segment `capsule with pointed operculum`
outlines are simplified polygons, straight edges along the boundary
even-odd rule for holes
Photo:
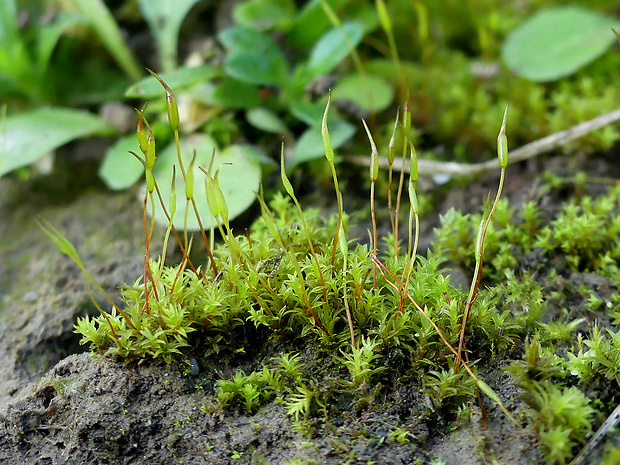
[[[148,137],[144,125],[145,118],[144,117],[144,110],[138,111],[139,115],[137,126],[137,137],[140,151],[145,155],[147,150],[147,143]]]
[[[281,168],[281,178],[283,185],[289,196],[295,198],[294,190],[292,185],[286,173],[286,170],[284,156],[284,143],[281,146],[281,164],[280,162]]]
[[[498,137],[497,141],[498,157],[501,169],[506,169],[508,162],[508,151],[506,131],[506,125],[508,106],[507,104],[504,114],[501,128]]]
[[[214,181],[214,187],[217,206],[218,211],[223,221],[227,223],[229,218],[229,213],[227,203],[220,187],[219,180],[219,170],[215,172]]]
[[[177,166],[173,165],[173,169],[171,187],[170,199],[169,201],[170,217],[173,218],[175,217],[177,205],[176,186],[176,167]]]
[[[410,102],[408,99],[405,104],[403,115],[403,127],[405,132],[405,136],[408,136],[410,132],[411,128],[411,111]]]
[[[329,110],[331,103],[331,94],[330,92],[324,113],[321,126],[321,133],[325,156],[329,163],[333,165],[335,157],[333,148],[327,125],[327,118]]]
[[[484,246],[485,234],[488,219],[491,212],[490,193],[489,194],[486,201],[484,210],[480,222],[476,239],[475,248],[475,258],[476,262],[480,262],[482,255]]]
[[[173,131],[177,131],[180,123],[179,112],[177,104],[173,94],[168,88],[166,92],[167,109],[168,115],[169,123]]]
[[[370,179],[373,183],[377,180],[378,176],[379,166],[379,156],[376,145],[369,129],[364,119],[362,121],[368,136],[371,146],[371,151],[370,174]]]
[[[157,79],[160,83],[166,92],[166,96],[167,110],[169,123],[173,131],[177,131],[179,127],[179,123],[180,121],[178,107],[172,91],[168,85],[154,72],[147,68],[147,71]]]
[[[419,205],[415,188],[415,184],[411,178],[409,184],[408,189],[408,193],[412,212],[417,215],[419,210]]]
[[[414,184],[417,182],[419,173],[418,168],[418,161],[417,152],[413,143],[409,142],[410,148],[410,177]]]
[[[224,221],[228,221],[228,207],[219,184],[219,168],[214,177],[211,176],[209,172],[201,168],[201,169],[206,176],[205,181],[205,188],[208,205],[212,215],[217,219],[219,215]]]
[[[185,175],[185,183],[186,199],[189,200],[193,197],[194,187],[194,166],[196,158],[196,152],[195,150],[192,159]]]
[[[398,126],[400,115],[400,111],[398,108],[397,113],[395,120],[393,131],[389,142],[388,149],[388,162],[390,167],[393,165],[395,158],[396,133]]]
[[[156,154],[156,149],[155,138],[152,130],[149,126],[149,133],[147,139],[147,147],[146,151],[145,156],[146,165],[151,169],[153,168],[155,162]]]

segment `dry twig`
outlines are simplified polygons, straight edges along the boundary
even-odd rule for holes
[[[527,144],[510,152],[509,164],[527,160],[549,151],[568,142],[572,141],[612,123],[620,120],[620,108],[611,112],[575,126]],[[423,159],[418,159],[419,174],[443,174],[459,176],[465,176],[483,173],[497,169],[497,161],[495,157],[485,162],[470,164],[465,164],[453,162],[446,162]],[[393,164],[393,170],[409,172],[408,160],[396,159]],[[369,166],[370,158],[366,156],[355,156],[348,159],[356,164]],[[389,168],[388,158],[380,156],[378,165],[382,168]]]

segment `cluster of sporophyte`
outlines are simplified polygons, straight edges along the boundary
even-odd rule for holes
[[[368,131],[372,151],[370,164],[372,233],[370,245],[357,245],[347,235],[347,224],[327,122],[329,100],[323,117],[322,135],[326,158],[333,176],[338,212],[326,220],[310,208],[303,212],[286,174],[283,153],[281,160],[281,177],[287,196],[276,194],[269,206],[260,192],[261,216],[245,235],[234,236],[228,217],[228,208],[218,182],[219,168],[205,167],[183,166],[179,138],[179,119],[175,99],[169,87],[162,80],[168,103],[168,117],[177,142],[178,168],[185,183],[186,216],[194,212],[200,221],[193,195],[196,175],[203,176],[209,207],[223,241],[214,243],[214,228],[200,231],[209,259],[205,266],[196,266],[189,254],[192,244],[186,232],[178,232],[173,224],[176,202],[175,182],[169,204],[163,200],[153,172],[156,139],[142,109],[139,113],[137,133],[146,174],[144,220],[146,248],[144,274],[132,285],[122,289],[123,306],[113,305],[109,312],[99,308],[100,316],[79,318],[75,329],[94,350],[131,359],[161,359],[169,363],[191,351],[202,350],[207,355],[224,351],[234,353],[271,338],[293,340],[339,356],[328,358],[336,371],[342,371],[338,389],[355,397],[362,405],[378,391],[369,387],[385,377],[393,380],[406,373],[422,378],[436,407],[452,409],[480,389],[512,419],[495,392],[476,375],[473,361],[505,349],[522,330],[527,319],[524,312],[499,312],[495,294],[479,289],[486,234],[499,203],[508,156],[505,113],[498,140],[498,155],[501,171],[500,184],[494,202],[487,202],[474,243],[475,270],[469,292],[451,286],[442,266],[443,258],[433,252],[424,257],[418,255],[419,219],[416,189],[418,156],[410,140],[411,118],[408,106],[397,116],[389,149],[389,210],[394,233],[385,238],[380,247],[375,218],[375,185],[378,175],[378,151]],[[218,397],[222,405],[238,404],[251,413],[265,400],[281,395],[289,412],[298,419],[323,402],[318,387],[296,373],[294,358],[280,359],[278,366],[247,375],[243,373],[219,384]],[[170,220],[163,247],[173,233],[184,255],[180,263],[171,267],[164,262],[165,253],[158,259],[151,259],[149,248],[154,224],[147,221],[147,210],[158,202]],[[43,230],[77,263],[84,273],[89,291],[96,284],[88,273],[74,248],[48,223]],[[411,167],[408,181],[402,170],[399,179],[393,179],[391,165],[399,149]],[[403,251],[397,234],[401,207],[409,210],[409,234]],[[409,203],[400,202],[402,191],[407,190]],[[403,147],[395,147],[399,131]]]

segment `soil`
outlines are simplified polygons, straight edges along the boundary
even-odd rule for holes
[[[499,463],[503,464],[542,463],[535,436],[525,420],[515,426],[490,402],[484,402],[486,425],[476,401],[471,401],[469,418],[456,420],[440,414],[428,416],[429,403],[419,386],[406,380],[394,380],[378,402],[359,407],[343,401],[336,415],[310,417],[308,431],[295,426],[284,407],[274,402],[263,407],[254,415],[216,408],[215,384],[224,374],[255,367],[281,350],[268,344],[245,358],[213,359],[212,366],[200,367],[182,363],[167,365],[150,362],[128,364],[87,353],[72,330],[77,317],[97,313],[84,286],[81,272],[53,246],[35,223],[38,216],[50,221],[76,246],[92,275],[111,296],[116,295],[118,286],[139,277],[143,266],[142,211],[135,192],[109,193],[96,180],[94,167],[89,161],[71,165],[80,176],[41,176],[25,182],[9,176],[0,183],[0,455],[2,464],[224,464],[265,463],[386,464],[437,463],[456,464]],[[505,195],[516,208],[542,186],[542,173],[546,170],[569,176],[581,168],[593,176],[618,177],[617,152],[593,156],[553,156],[509,168]],[[451,207],[477,211],[488,190],[495,188],[496,173],[474,182],[454,181],[445,188],[431,190],[438,209],[424,218],[422,244],[429,244],[439,214]],[[501,369],[508,360],[495,360],[483,377],[517,419],[525,407],[511,377]],[[568,277],[566,287],[586,280],[604,290],[606,284],[593,274]],[[542,202],[551,212],[565,199],[561,191],[550,192]],[[401,444],[389,433],[398,427],[408,432]],[[304,352],[304,361],[317,364],[316,354]],[[604,191],[602,184],[589,184],[592,194]]]

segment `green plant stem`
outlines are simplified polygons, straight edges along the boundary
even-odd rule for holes
[[[399,225],[399,220],[402,192],[404,181],[404,170],[401,170],[396,199],[395,217],[393,233],[394,239],[394,243],[395,257],[398,258],[398,247]],[[407,142],[409,138],[409,133],[411,126],[411,114],[409,101],[407,100],[403,114],[403,125],[404,133],[402,158],[404,166],[405,163],[407,147]],[[380,162],[377,159],[377,164]]]
[[[338,180],[335,165],[335,156],[327,125],[327,118],[331,102],[331,94],[330,92],[323,116],[321,127],[321,133],[325,156],[330,166],[331,171],[334,184],[334,188],[336,193],[338,209],[338,215],[336,229],[333,246],[331,264],[334,266],[336,254],[336,249],[338,246],[339,236],[343,219],[343,205],[342,194],[339,188]]]
[[[343,280],[343,299],[350,335],[352,348],[355,349],[356,345],[355,340],[355,334],[352,317],[349,306],[347,291],[348,267],[348,246],[346,237],[343,230],[340,235],[339,245],[343,256],[342,278]]]
[[[192,197],[186,202],[184,223],[186,226],[190,200],[191,201],[195,215],[199,223],[201,234],[205,243],[206,250],[210,260],[214,276],[217,276],[218,272],[217,266],[214,257],[212,253],[212,249],[206,236],[206,233],[202,223],[195,199]],[[175,146],[177,154],[177,159],[179,163],[179,166],[184,182],[187,182],[187,173],[183,163],[180,145],[180,138],[178,129],[174,129]],[[185,249],[187,249],[188,238],[187,235],[187,228],[184,226],[184,239]]]
[[[184,257],[187,257],[188,263],[193,272],[197,275],[200,275],[189,257],[189,253],[184,246],[183,241],[177,229],[172,223],[173,219],[165,206],[165,204],[159,188],[157,182],[155,182],[155,189],[158,195],[159,201],[165,215],[172,226],[172,230],[175,236],[180,247]]]
[[[308,241],[312,257],[314,259],[322,288],[325,304],[328,305],[327,290],[322,270],[316,253],[314,248],[313,241],[308,228],[303,211],[296,197],[293,187],[288,178],[286,172],[284,160],[284,142],[281,146],[281,178],[285,189],[294,202],[300,217],[306,238]]]
[[[486,218],[483,217],[483,225],[477,239],[479,250],[479,257],[476,264],[468,297],[465,306],[465,311],[463,316],[459,340],[458,350],[459,356],[456,367],[457,369],[462,350],[464,346],[464,339],[466,326],[469,315],[478,291],[479,287],[484,256],[484,245],[486,234],[492,218],[497,207],[503,188],[505,176],[505,168],[501,168],[499,186],[492,206]]]
[[[400,109],[398,109],[396,115],[395,122],[391,138],[389,143],[388,150],[388,209],[390,216],[391,226],[393,232],[395,230],[395,226],[394,209],[392,196],[393,192],[393,165],[395,157],[395,151],[396,133],[399,122]]]
[[[416,258],[418,245],[419,241],[419,231],[420,227],[419,216],[418,212],[411,209],[409,219],[409,229],[411,232],[412,224],[412,218],[415,218],[415,229],[413,245],[412,246],[411,235],[410,233],[408,248],[407,260],[404,272],[404,276],[406,273],[405,284],[405,289],[409,289],[410,282],[414,267]]]
[[[143,209],[143,217],[145,236],[145,264],[143,280],[144,284],[145,302],[143,312],[150,313],[149,301],[151,293],[153,293],[156,299],[159,300],[154,279],[150,265],[149,254],[150,256],[150,244],[154,227],[154,211],[155,207],[153,193],[154,192],[150,191],[145,194]],[[147,227],[147,212],[146,214],[148,199],[150,195],[152,210],[150,226]],[[148,289],[148,281],[150,280],[152,287],[150,293]]]

